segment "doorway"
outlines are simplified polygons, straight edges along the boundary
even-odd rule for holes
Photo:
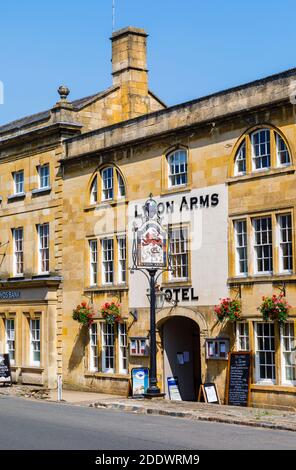
[[[183,401],[196,401],[201,380],[200,342],[200,331],[198,325],[192,320],[186,317],[181,316],[177,316],[169,319],[164,323],[162,332],[164,356],[164,372],[165,390],[167,398],[169,398],[167,380],[168,377],[178,377],[180,394]]]

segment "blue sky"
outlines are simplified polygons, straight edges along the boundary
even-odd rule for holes
[[[146,29],[149,34],[148,51],[148,62],[150,73],[150,88],[169,105],[179,103],[234,86],[296,66],[296,29],[295,25],[296,9],[296,0],[251,0],[245,1],[235,0],[116,0],[116,29],[130,25]],[[58,98],[56,90],[60,84],[66,84],[71,90],[70,98],[76,99],[102,90],[111,85],[111,45],[109,40],[112,30],[112,0],[10,0],[2,3],[0,10],[0,79],[4,84],[4,104],[0,105],[0,124],[52,107]]]

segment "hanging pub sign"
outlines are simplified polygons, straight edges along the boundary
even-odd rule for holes
[[[154,268],[164,268],[167,264],[167,240],[168,236],[166,231],[162,227],[156,220],[148,220],[137,230],[137,264],[139,267]]]
[[[0,354],[0,383],[4,384],[8,383],[11,385],[12,385],[12,381],[10,363],[9,354]]]
[[[132,384],[132,397],[135,398],[142,398],[147,391],[149,384],[149,369],[144,367],[139,367],[137,368],[133,368],[131,372]]]

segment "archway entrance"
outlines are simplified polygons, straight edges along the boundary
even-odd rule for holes
[[[163,325],[162,336],[163,340],[164,362],[164,371],[165,391],[168,397],[167,377],[178,377],[180,393],[182,400],[187,401],[196,401],[201,380],[200,340],[200,330],[197,324],[192,320],[186,317],[180,316],[174,316],[166,321]]]

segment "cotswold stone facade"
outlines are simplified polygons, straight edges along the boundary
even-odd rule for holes
[[[296,408],[295,325],[296,318],[294,201],[295,107],[291,98],[296,77],[296,69],[203,98],[168,108],[149,90],[146,60],[146,32],[129,27],[112,35],[113,54],[112,61],[113,86],[105,92],[74,102],[68,101],[66,89],[60,89],[61,99],[52,110],[0,128],[0,151],[3,187],[1,216],[6,253],[1,268],[2,290],[20,291],[20,298],[0,300],[0,338],[2,350],[10,350],[16,379],[28,384],[34,381],[54,386],[57,373],[62,373],[65,386],[127,394],[131,368],[149,364],[149,302],[146,295],[147,281],[141,273],[129,273],[132,262],[132,222],[151,192],[156,200],[164,223],[170,230],[174,274],[163,274],[159,287],[167,292],[168,300],[157,311],[159,385],[167,393],[167,377],[178,376],[183,400],[196,400],[200,383],[215,381],[223,403],[226,388],[227,354],[229,350],[251,350],[253,358],[251,394],[251,404]],[[258,308],[263,296],[284,293],[291,306],[288,323],[281,329],[276,322],[264,323]],[[228,296],[242,301],[242,322],[219,324],[213,312],[218,300]],[[82,301],[92,304],[96,313],[95,322],[88,331],[72,320],[72,310]],[[120,302],[123,322],[112,327],[107,325],[99,312],[103,304],[112,301]],[[44,174],[40,168],[49,164],[50,187],[40,187]],[[21,171],[25,172],[23,194],[12,194],[19,181]],[[12,327],[16,331],[15,340],[10,339]]]

